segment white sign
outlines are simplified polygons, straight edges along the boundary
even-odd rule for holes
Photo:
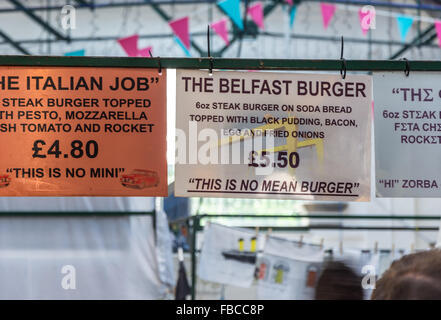
[[[204,228],[204,240],[201,253],[198,270],[198,275],[202,280],[241,287],[250,287],[254,279],[254,275],[257,256],[257,252],[259,247],[259,238],[256,233],[246,229],[232,228],[213,223],[211,223]]]
[[[269,198],[348,201],[368,201],[370,196],[370,121],[372,97],[370,76],[358,75],[341,79],[341,75],[255,72],[215,72],[211,77],[207,71],[177,70],[176,172],[175,195],[180,196],[254,198]]]
[[[257,295],[258,299],[298,300],[314,299],[315,288],[321,271],[324,257],[324,253],[320,246],[310,245],[272,237],[268,237],[265,243],[265,249],[257,264],[258,270],[258,278]]]
[[[411,72],[407,78],[403,72],[389,72],[374,74],[375,128],[376,182],[377,197],[441,197],[441,191],[441,73],[423,73]]]

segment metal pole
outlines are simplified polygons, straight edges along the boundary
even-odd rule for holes
[[[323,71],[341,71],[341,60],[280,59],[251,59],[205,58],[160,58],[162,68],[200,69],[209,69],[212,62],[213,69],[252,70],[300,70]],[[157,59],[134,58],[120,57],[76,57],[54,56],[0,56],[0,66],[58,66],[81,67],[115,67],[138,68],[157,68],[158,64]],[[398,60],[346,60],[346,70],[351,71],[406,71],[406,61]],[[410,60],[409,64],[411,72],[420,71],[441,71],[441,60],[422,61],[416,60]]]
[[[312,40],[333,42],[340,41],[340,36],[325,36],[302,34],[297,33],[289,35],[291,39],[295,39]],[[69,38],[69,42],[80,42],[113,41],[118,39],[118,36],[97,36],[93,37],[81,37]],[[404,43],[400,41],[393,41],[377,39],[372,39],[370,42],[377,45],[392,45],[401,47],[404,46],[411,46],[413,43]],[[171,33],[159,33],[155,34],[151,34],[139,35],[139,39],[157,39],[172,38],[175,36]],[[259,36],[279,38],[286,37],[282,32],[271,32],[265,31],[259,33]],[[22,40],[14,40],[14,43],[19,44],[36,44],[41,43],[41,39],[24,39]],[[345,37],[344,39],[346,43],[366,43],[366,38],[359,38]],[[206,32],[195,32],[190,34],[191,38],[202,37],[206,37]],[[435,48],[439,48],[438,44],[425,43],[421,43],[420,46]],[[44,42],[54,42],[52,43],[63,41],[55,38],[47,39]],[[9,40],[0,42],[0,45],[11,43]],[[212,52],[212,56],[217,56],[218,53]],[[218,52],[225,52],[223,48]]]
[[[421,5],[409,3],[392,3],[385,1],[354,0],[353,0],[328,0],[325,2],[340,4],[345,4],[361,6],[364,5],[372,5],[378,7],[409,9],[418,9],[426,11],[441,11],[441,5],[421,4]],[[145,0],[144,2],[134,1],[130,1],[122,2],[124,1],[103,3],[95,3],[92,8],[114,8],[132,6],[164,5],[180,5],[193,4],[216,3],[217,0],[158,0],[150,1],[152,0]],[[55,10],[61,10],[62,5],[53,5],[51,6],[26,6],[26,9],[32,11]],[[20,11],[18,8],[1,8],[0,13],[15,12]],[[91,5],[77,5],[76,9],[91,9]],[[304,0],[302,1],[318,2],[322,2],[322,0]]]
[[[359,215],[342,215],[334,214],[330,215],[322,214],[309,214],[289,215],[285,215],[279,214],[273,215],[265,214],[267,215],[244,214],[204,214],[198,216],[200,220],[204,218],[257,218],[255,219],[264,218],[294,218],[324,219],[336,219],[373,220],[436,220],[440,220],[441,216],[437,215],[432,216],[424,215]]]
[[[191,299],[195,301],[196,295],[196,287],[197,283],[196,278],[196,262],[197,264],[196,257],[196,252],[197,248],[196,247],[197,233],[199,229],[200,225],[199,215],[193,215],[191,221],[192,221],[191,236],[191,284],[192,282],[191,289]]]

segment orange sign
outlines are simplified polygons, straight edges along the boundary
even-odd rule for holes
[[[0,196],[167,196],[166,133],[166,71],[160,75],[156,69],[65,67],[0,67]]]

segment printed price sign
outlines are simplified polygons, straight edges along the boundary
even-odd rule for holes
[[[375,129],[376,187],[377,197],[441,197],[441,164],[439,160],[441,156],[441,92],[440,73],[433,73],[413,72],[407,77],[401,72],[374,73]]]
[[[258,72],[215,72],[212,77],[205,71],[195,71],[177,70],[177,107],[176,170],[175,193],[179,196],[304,199],[315,200],[362,201],[370,200],[370,121],[372,97],[370,76],[352,76],[342,79],[340,75],[318,74],[299,74]]]
[[[166,74],[158,75],[157,70],[112,68],[26,67],[0,67],[0,144],[2,151],[0,159],[0,196],[167,196],[166,165]]]

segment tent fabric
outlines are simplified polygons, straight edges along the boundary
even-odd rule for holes
[[[173,236],[169,229],[167,216],[165,212],[159,209],[156,213],[156,250],[158,262],[158,269],[159,275],[161,282],[165,285],[170,289],[175,285],[175,274],[173,260]]]
[[[141,211],[145,212],[154,210],[154,203],[153,198],[139,197],[54,197],[48,198],[46,197],[4,197],[0,199],[0,212],[21,211],[30,211],[34,212],[49,211],[91,211],[104,211],[137,212]]]
[[[132,216],[100,217],[0,217],[0,299],[159,299],[164,294],[159,276],[155,248],[152,215],[133,215]],[[67,289],[63,284],[67,277],[74,275],[73,285]],[[74,272],[67,273],[62,270],[74,267]]]
[[[153,216],[148,214],[136,214],[75,216],[74,211],[88,211],[92,212],[107,211],[131,212],[138,211],[146,212],[154,210],[154,202],[152,198],[73,198],[0,198],[0,210],[10,214],[0,216],[0,299],[159,299],[165,296],[165,288],[159,276],[155,238]],[[41,211],[70,212],[69,216],[39,215]],[[36,215],[12,215],[17,211],[33,211]]]

